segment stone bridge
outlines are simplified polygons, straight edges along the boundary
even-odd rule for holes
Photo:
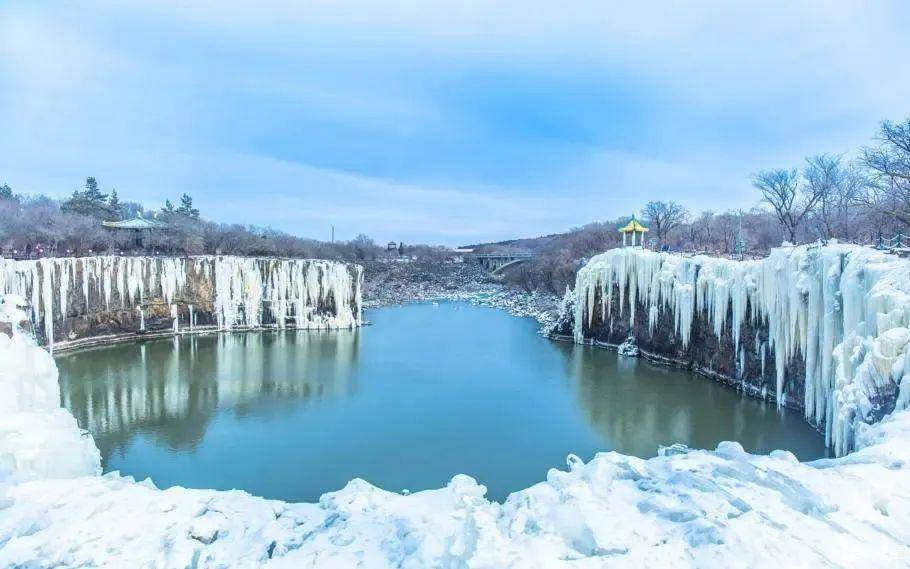
[[[502,270],[508,267],[517,265],[533,259],[537,256],[529,253],[473,253],[465,256],[465,261],[478,264],[493,274],[497,274]]]

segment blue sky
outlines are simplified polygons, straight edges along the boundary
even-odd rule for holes
[[[757,205],[748,175],[761,168],[799,166],[806,154],[849,153],[870,142],[879,120],[910,117],[909,3],[905,1],[731,2],[727,1],[641,2],[436,1],[424,2],[245,0],[234,1],[56,2],[0,1],[0,178],[16,190],[65,197],[90,174],[124,198],[155,207],[188,191],[209,219],[272,226],[301,236],[328,238],[332,224],[345,240],[363,232],[381,240],[454,244],[544,234],[637,211],[649,199],[675,199],[694,211]]]

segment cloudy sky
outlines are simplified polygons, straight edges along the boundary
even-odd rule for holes
[[[851,152],[872,140],[878,121],[910,116],[910,1],[710,1],[648,2],[500,0],[494,2],[456,1],[150,0],[143,2],[4,0],[0,2],[0,178],[18,191],[64,197],[91,175],[126,199],[157,207],[187,191],[209,219],[272,226],[303,236],[328,238],[332,224],[342,239],[364,232],[378,239],[453,244],[542,234],[637,211],[647,199],[674,199],[693,210],[750,207],[758,202],[747,176],[759,168],[797,166],[807,154]]]

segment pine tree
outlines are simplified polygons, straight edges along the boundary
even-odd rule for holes
[[[100,191],[98,184],[94,177],[87,177],[84,191],[75,190],[72,196],[62,204],[64,211],[101,218],[109,216],[111,212],[108,202],[108,196]]]
[[[403,256],[404,254],[404,246],[403,242],[400,242],[398,248],[398,254],[399,256]]]
[[[198,219],[200,214],[198,209],[193,207],[193,201],[192,197],[185,193],[181,196],[181,205],[176,211],[193,219]]]
[[[164,208],[162,210],[163,213],[168,214],[172,214],[176,211],[171,201],[169,199],[167,200],[166,200]]]
[[[12,190],[9,185],[4,183],[0,188],[0,199],[8,199],[12,198]]]
[[[86,201],[93,204],[98,204],[106,202],[108,196],[100,191],[97,181],[94,177],[88,177],[86,180],[85,189],[83,196]]]
[[[113,215],[116,219],[123,219],[123,209],[118,196],[116,189],[113,189],[109,197],[108,204],[111,211]]]

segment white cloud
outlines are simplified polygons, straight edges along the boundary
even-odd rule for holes
[[[381,238],[459,242],[547,232],[633,211],[646,199],[673,198],[695,209],[754,205],[747,175],[759,168],[799,164],[807,153],[849,151],[869,141],[879,119],[903,117],[910,94],[910,44],[905,37],[910,8],[905,2],[727,2],[703,0],[653,3],[506,1],[498,2],[303,2],[287,0],[102,2],[6,2],[0,12],[0,174],[18,189],[64,195],[91,173],[129,198],[153,203],[189,190],[208,213],[219,220],[271,224],[305,235],[325,235],[331,223]]]

